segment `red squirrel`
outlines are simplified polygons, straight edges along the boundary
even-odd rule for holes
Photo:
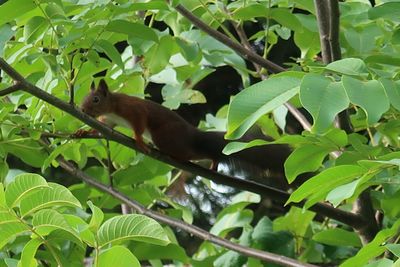
[[[260,168],[283,176],[283,164],[291,151],[286,145],[269,145],[247,149],[229,156],[223,154],[222,151],[228,141],[224,139],[224,133],[215,131],[202,131],[197,128],[186,121],[175,112],[159,104],[152,101],[120,93],[114,93],[109,91],[106,83],[102,78],[96,90],[92,85],[91,91],[86,97],[81,107],[82,111],[91,116],[96,118],[100,117],[100,120],[112,127],[116,125],[120,121],[132,128],[134,132],[134,137],[139,148],[146,153],[149,150],[143,139],[143,135],[146,131],[150,135],[152,142],[161,152],[179,160],[193,160],[208,159],[212,160],[214,164],[236,160],[252,165],[258,166]],[[240,141],[250,141],[248,136]]]

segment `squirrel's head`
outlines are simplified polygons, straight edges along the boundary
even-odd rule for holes
[[[105,81],[101,79],[96,90],[94,83],[92,84],[90,93],[86,96],[81,106],[81,110],[85,113],[93,117],[98,117],[104,114],[109,113],[112,104],[110,100],[112,93],[108,91],[108,87]]]

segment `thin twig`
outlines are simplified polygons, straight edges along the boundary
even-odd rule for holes
[[[18,82],[13,85],[9,87],[2,90],[0,90],[0,96],[4,96],[17,91],[21,89],[21,85]]]
[[[329,9],[327,5],[327,1],[325,0],[324,1],[318,0],[314,0],[314,3],[316,11],[316,15],[319,28],[320,37],[321,51],[323,61],[326,65],[327,64],[333,61],[332,60],[330,49],[331,51],[330,38],[329,34],[330,32],[330,28]]]

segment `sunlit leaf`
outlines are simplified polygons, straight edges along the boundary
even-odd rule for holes
[[[6,187],[5,195],[7,204],[9,207],[13,207],[17,205],[23,198],[34,192],[43,188],[49,187],[45,179],[37,174],[29,173],[25,173],[19,175],[15,177],[15,180]]]
[[[61,185],[53,183],[48,183],[49,187],[41,189],[37,191],[25,198],[21,201],[20,206],[21,215],[24,217],[40,209],[48,208],[54,206],[68,206],[81,208],[80,202],[76,199],[68,189]]]
[[[21,259],[19,263],[18,264],[19,267],[32,267],[37,266],[37,262],[35,258],[35,255],[39,247],[44,241],[38,238],[34,238],[27,242],[22,251],[21,255]]]
[[[113,247],[102,252],[100,254],[98,258],[98,263],[97,263],[99,267],[119,266],[124,267],[139,267],[141,266],[139,262],[135,256],[134,256],[130,250],[125,247],[121,246],[113,246]]]
[[[116,216],[106,221],[100,228],[98,232],[98,238],[99,246],[103,247],[108,244],[114,242],[126,240],[133,240],[151,243],[161,245],[165,245],[169,243],[169,240],[161,226],[154,220],[143,215],[132,214],[130,215],[126,215]]]

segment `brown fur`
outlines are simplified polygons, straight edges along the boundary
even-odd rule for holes
[[[97,89],[92,88],[91,92],[85,99],[82,105],[82,111],[94,117],[101,117],[103,122],[107,121],[106,117],[110,114],[118,116],[128,122],[134,132],[134,137],[140,149],[145,152],[149,150],[143,140],[143,135],[146,130],[148,131],[154,144],[163,153],[180,160],[189,160],[210,159],[215,164],[222,161],[228,163],[233,161],[246,163],[240,166],[250,165],[257,167],[260,171],[278,175],[283,178],[284,174],[283,165],[291,150],[285,145],[270,145],[259,147],[255,147],[227,156],[222,153],[222,150],[227,143],[222,132],[207,132],[201,131],[187,122],[176,113],[157,103],[136,97],[118,93],[113,93],[109,91],[105,82],[102,79]],[[251,136],[246,136],[240,141],[249,141],[254,138],[263,138],[269,140],[269,138],[257,133],[255,137]],[[116,125],[115,121],[107,122],[112,127]]]

